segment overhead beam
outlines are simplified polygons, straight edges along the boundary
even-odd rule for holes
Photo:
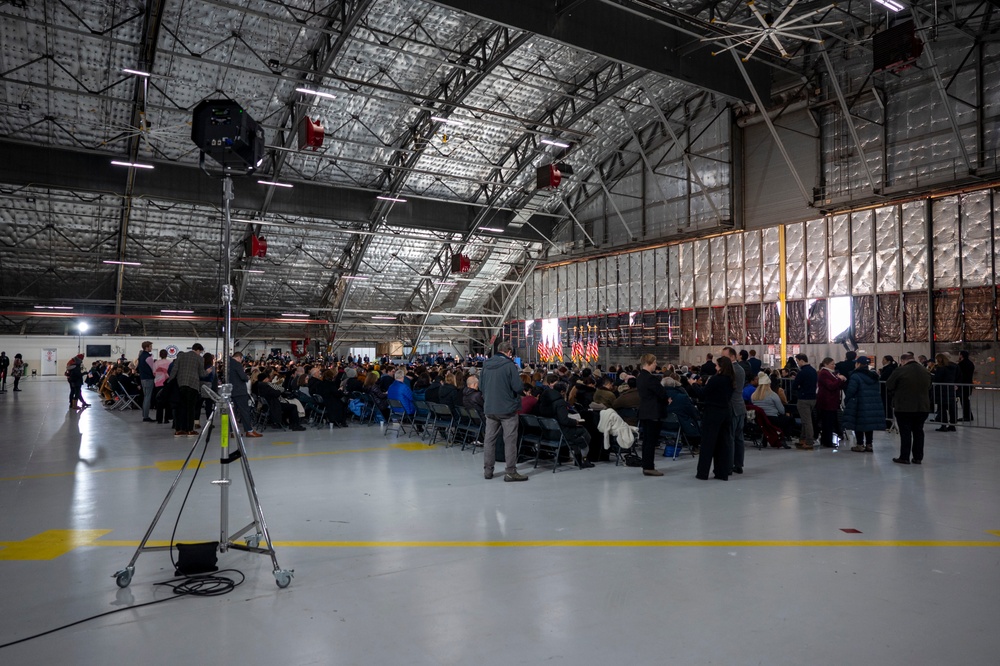
[[[436,4],[454,9],[494,22],[528,31],[570,46],[590,52],[722,95],[747,102],[753,101],[754,96],[738,69],[725,58],[713,58],[709,44],[691,50],[690,28],[682,28],[677,20],[664,15],[642,16],[642,7],[634,6],[630,11],[610,3],[591,1],[564,12],[556,2],[497,2],[493,0],[431,0]],[[770,97],[770,73],[765,65],[750,61],[745,67],[757,95],[767,101]]]
[[[89,151],[41,146],[0,139],[0,185],[47,188],[126,196],[123,168],[110,165],[114,155]],[[360,223],[368,227],[372,211],[380,201],[376,200],[377,192],[321,183],[296,183],[294,189],[276,188],[269,210],[273,214],[334,220],[340,223]],[[131,197],[191,203],[215,208],[221,204],[219,182],[208,177],[193,165],[154,161],[154,170],[136,169]],[[392,226],[449,233],[466,233],[473,229],[482,207],[475,204],[411,198],[404,204],[395,204],[390,218]],[[268,189],[252,179],[236,179],[234,210],[260,210]],[[530,229],[512,229],[498,238],[541,243],[541,238]],[[558,220],[556,216],[538,215],[531,222],[543,232],[549,233]],[[505,226],[513,217],[513,211],[490,209]]]

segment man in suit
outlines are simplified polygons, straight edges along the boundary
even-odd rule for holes
[[[971,361],[967,350],[963,350],[959,352],[960,360],[957,365],[958,367],[958,374],[957,381],[960,385],[958,389],[963,411],[961,421],[972,421],[973,417],[971,411],[970,396],[975,370],[975,364]]]
[[[245,435],[249,437],[261,437],[262,435],[253,429],[253,418],[249,400],[248,378],[243,365],[243,352],[235,351],[229,361],[229,373],[228,380],[232,386],[231,399],[237,415],[243,426]]]
[[[930,393],[932,382],[931,374],[915,359],[912,353],[908,352],[900,356],[900,365],[889,378],[886,387],[891,398],[900,435],[900,456],[892,459],[895,463],[909,465],[911,461],[915,464],[921,464],[924,453],[924,436],[923,427],[930,409]]]

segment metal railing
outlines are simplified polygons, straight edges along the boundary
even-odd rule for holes
[[[946,384],[934,383],[931,388],[930,395],[932,408],[928,418],[932,421],[939,421],[944,425],[953,425],[961,427],[996,429],[1000,427],[1000,387],[953,383]],[[782,378],[779,385],[784,391],[788,402],[793,404],[798,400],[792,387],[794,378]],[[880,382],[880,388],[887,421],[892,419],[891,401],[887,399],[886,383]]]

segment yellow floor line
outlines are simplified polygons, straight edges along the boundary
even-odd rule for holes
[[[475,549],[515,548],[789,548],[1000,548],[1000,540],[846,540],[518,540],[504,541],[496,540],[476,541],[472,540],[450,541],[282,541],[274,542],[275,549],[292,548],[364,549],[450,548]],[[19,541],[0,542],[0,561],[51,560],[82,547],[93,546],[135,549],[140,541],[103,539],[111,530],[90,530],[50,530]],[[170,545],[168,541],[152,540],[145,545],[149,547],[162,547]],[[1000,532],[991,530],[990,535]]]

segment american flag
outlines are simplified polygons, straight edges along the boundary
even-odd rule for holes
[[[599,360],[599,351],[596,333],[592,331],[589,334],[586,349],[586,356],[588,361],[595,361]]]

